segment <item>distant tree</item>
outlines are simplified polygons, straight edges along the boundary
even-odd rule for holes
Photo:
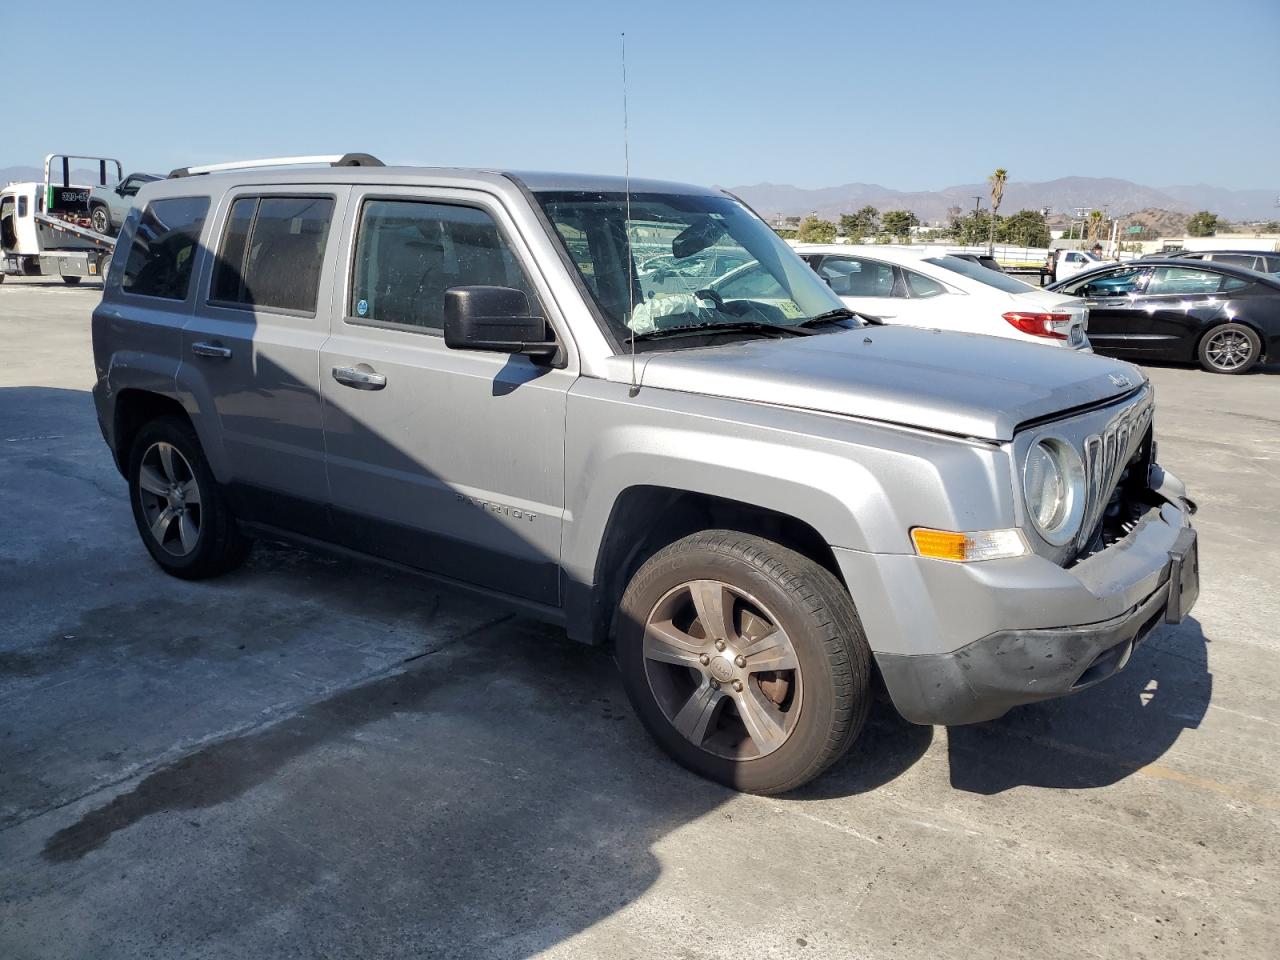
[[[828,243],[835,239],[837,231],[835,223],[821,219],[811,214],[802,220],[796,235],[796,239],[802,242],[821,243]]]
[[[776,228],[775,226],[774,231],[781,239],[797,239],[798,230],[783,228]]]
[[[1006,218],[1000,218],[995,231],[996,238],[1002,242],[1031,247],[1047,247],[1052,239],[1043,213],[1037,210],[1024,209]]]
[[[1276,220],[1272,220],[1261,225],[1260,230],[1261,232],[1270,233],[1280,233],[1280,221]]]
[[[991,230],[991,216],[985,211],[980,210],[954,219],[945,232],[960,245],[975,245],[988,241]]]
[[[884,213],[881,219],[884,231],[891,236],[904,239],[908,244],[911,239],[911,228],[919,225],[919,219],[915,213],[905,210],[892,210]]]
[[[1093,242],[1100,242],[1102,238],[1105,224],[1105,215],[1102,211],[1096,210],[1092,210],[1088,216],[1087,221],[1088,239]]]
[[[998,167],[988,179],[991,186],[991,220],[988,241],[989,253],[994,253],[995,228],[1000,204],[1002,199],[1004,188],[1008,178],[1008,170]]]
[[[851,240],[855,241],[878,232],[880,216],[879,211],[871,205],[866,205],[855,213],[851,214],[842,214],[839,219],[839,232]]]
[[[1208,211],[1199,211],[1189,218],[1187,224],[1187,233],[1194,237],[1204,237],[1213,236],[1224,224],[1216,214]]]

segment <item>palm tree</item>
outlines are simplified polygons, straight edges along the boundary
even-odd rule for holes
[[[1005,168],[998,168],[988,178],[991,188],[991,214],[989,230],[989,255],[994,255],[994,236],[998,210],[1002,199],[1004,187],[1007,181],[1008,173]]]
[[[1098,210],[1094,210],[1089,214],[1088,223],[1088,239],[1096,242],[1100,242],[1102,236],[1104,221],[1104,213]]]

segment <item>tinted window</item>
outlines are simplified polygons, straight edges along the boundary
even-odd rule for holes
[[[211,293],[211,300],[226,304],[314,313],[325,247],[334,201],[327,197],[251,197],[235,200],[220,248]]]
[[[1119,296],[1138,292],[1144,280],[1149,273],[1149,269],[1136,267],[1119,269],[1091,275],[1084,279],[1074,281],[1061,288],[1061,292],[1069,295],[1091,297]]]
[[[1222,276],[1202,269],[1186,267],[1167,267],[1156,267],[1146,290],[1147,295],[1181,295],[1186,296],[1208,294],[1218,292],[1222,282]]]
[[[28,197],[24,195],[18,197],[18,202],[17,213],[18,217],[25,217],[28,215],[29,207]]]
[[[1268,257],[1263,258],[1264,264],[1262,269],[1266,272],[1271,273],[1280,273],[1280,257]]]
[[[363,205],[356,245],[354,273],[348,316],[370,321],[442,330],[445,290],[455,286],[490,285],[520,289],[528,295],[533,314],[542,314],[535,292],[491,217],[484,211],[475,208],[414,201],[370,200]]]
[[[968,260],[949,256],[926,259],[928,263],[941,267],[1006,293],[1025,293],[1029,285],[1015,278]]]
[[[129,293],[182,301],[187,295],[198,238],[209,206],[208,196],[157,200],[148,204],[137,224],[123,273],[122,288]]]
[[[892,266],[880,262],[858,258],[828,257],[823,260],[818,271],[828,282],[834,292],[839,296],[858,297],[893,297],[894,275]]]
[[[916,272],[904,269],[903,273],[913,298],[928,298],[946,293],[946,288],[940,283],[930,278]]]
[[[1255,269],[1257,258],[1251,255],[1227,254],[1217,254],[1208,259],[1218,262],[1240,266],[1250,269]]]

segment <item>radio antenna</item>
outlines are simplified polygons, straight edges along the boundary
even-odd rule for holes
[[[636,332],[631,325],[634,319],[635,305],[635,286],[632,274],[634,267],[631,236],[631,210],[629,154],[629,127],[627,85],[625,30],[621,35],[622,92],[623,104],[624,180],[625,218],[624,227],[627,252],[627,277],[629,308],[627,326],[630,331],[631,379],[630,396],[634,397],[640,392],[636,372]]]

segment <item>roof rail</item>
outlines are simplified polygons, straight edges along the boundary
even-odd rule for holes
[[[235,170],[304,165],[326,165],[334,167],[367,166],[385,166],[382,162],[370,154],[364,153],[349,153],[340,155],[321,155],[269,158],[255,160],[227,162],[178,168],[168,174],[168,178],[176,178]]]

